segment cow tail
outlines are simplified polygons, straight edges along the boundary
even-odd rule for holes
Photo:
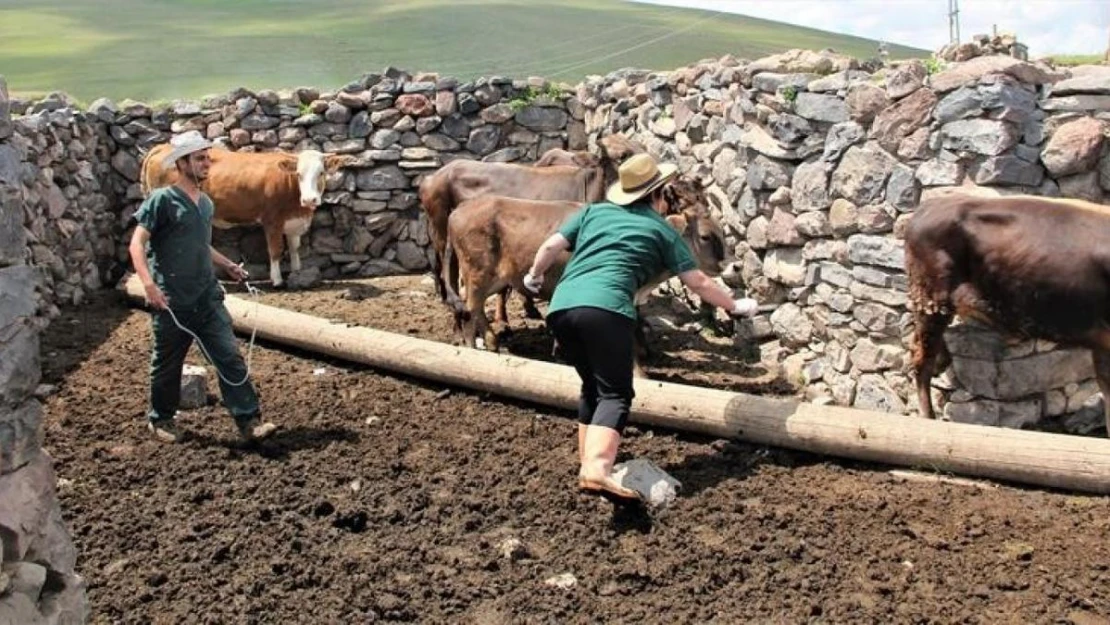
[[[451,268],[455,254],[452,238],[448,230],[445,246],[444,257],[441,268],[441,276],[444,286],[444,294],[446,303],[453,310],[456,330],[461,330],[463,323],[470,321],[470,315],[457,292],[457,285],[451,279]]]

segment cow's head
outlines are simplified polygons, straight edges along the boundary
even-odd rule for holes
[[[320,205],[325,188],[326,176],[341,167],[352,165],[355,159],[348,155],[324,154],[315,150],[304,150],[297,154],[295,161],[291,159],[281,161],[279,165],[282,171],[297,177],[301,207],[314,210]]]
[[[701,270],[711,276],[718,276],[724,271],[730,271],[734,263],[734,259],[728,248],[723,229],[718,220],[713,217],[708,208],[704,192],[698,184],[683,176],[679,176],[664,188],[663,193],[667,206],[665,218],[681,235],[690,247]]]

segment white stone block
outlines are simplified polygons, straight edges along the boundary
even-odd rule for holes
[[[207,370],[203,367],[185,364],[183,370],[181,384],[181,398],[180,409],[187,410],[201,408],[207,404]]]

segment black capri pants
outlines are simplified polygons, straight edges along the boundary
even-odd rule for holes
[[[547,323],[557,340],[566,361],[574,367],[582,381],[578,411],[578,420],[580,424],[605,426],[622,432],[626,424],[634,395],[633,384],[633,351],[636,322],[626,316],[603,309],[583,306],[556,311],[548,316]]]

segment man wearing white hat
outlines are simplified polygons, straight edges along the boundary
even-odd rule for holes
[[[610,477],[633,396],[633,346],[636,317],[634,294],[652,278],[668,270],[704,300],[737,316],[753,316],[758,307],[754,299],[735,299],[701,271],[681,235],[662,216],[666,209],[663,189],[676,173],[675,165],[659,164],[648,153],[631,156],[619,168],[619,180],[608,189],[606,202],[591,204],[575,214],[542,244],[524,281],[525,287],[538,292],[544,273],[563,250],[573,253],[553,294],[546,319],[568,362],[574,366],[582,381],[578,413],[578,436],[580,459],[579,488],[618,501],[637,501],[640,494],[619,484]]]
[[[219,265],[232,279],[243,280],[247,272],[211,247],[211,227],[214,211],[213,201],[200,189],[210,167],[208,151],[212,144],[195,131],[189,131],[171,139],[172,149],[163,162],[165,168],[176,168],[179,175],[176,184],[154,190],[134,215],[138,223],[128,248],[135,271],[144,286],[147,302],[152,307],[153,347],[148,427],[157,440],[173,443],[181,438],[174,418],[179,405],[182,368],[189,348],[195,338],[217,369],[223,401],[234,419],[241,436],[248,440],[269,437],[277,427],[261,421],[258,397],[236,344],[229,315],[223,304],[223,292],[219,287],[213,265]]]

